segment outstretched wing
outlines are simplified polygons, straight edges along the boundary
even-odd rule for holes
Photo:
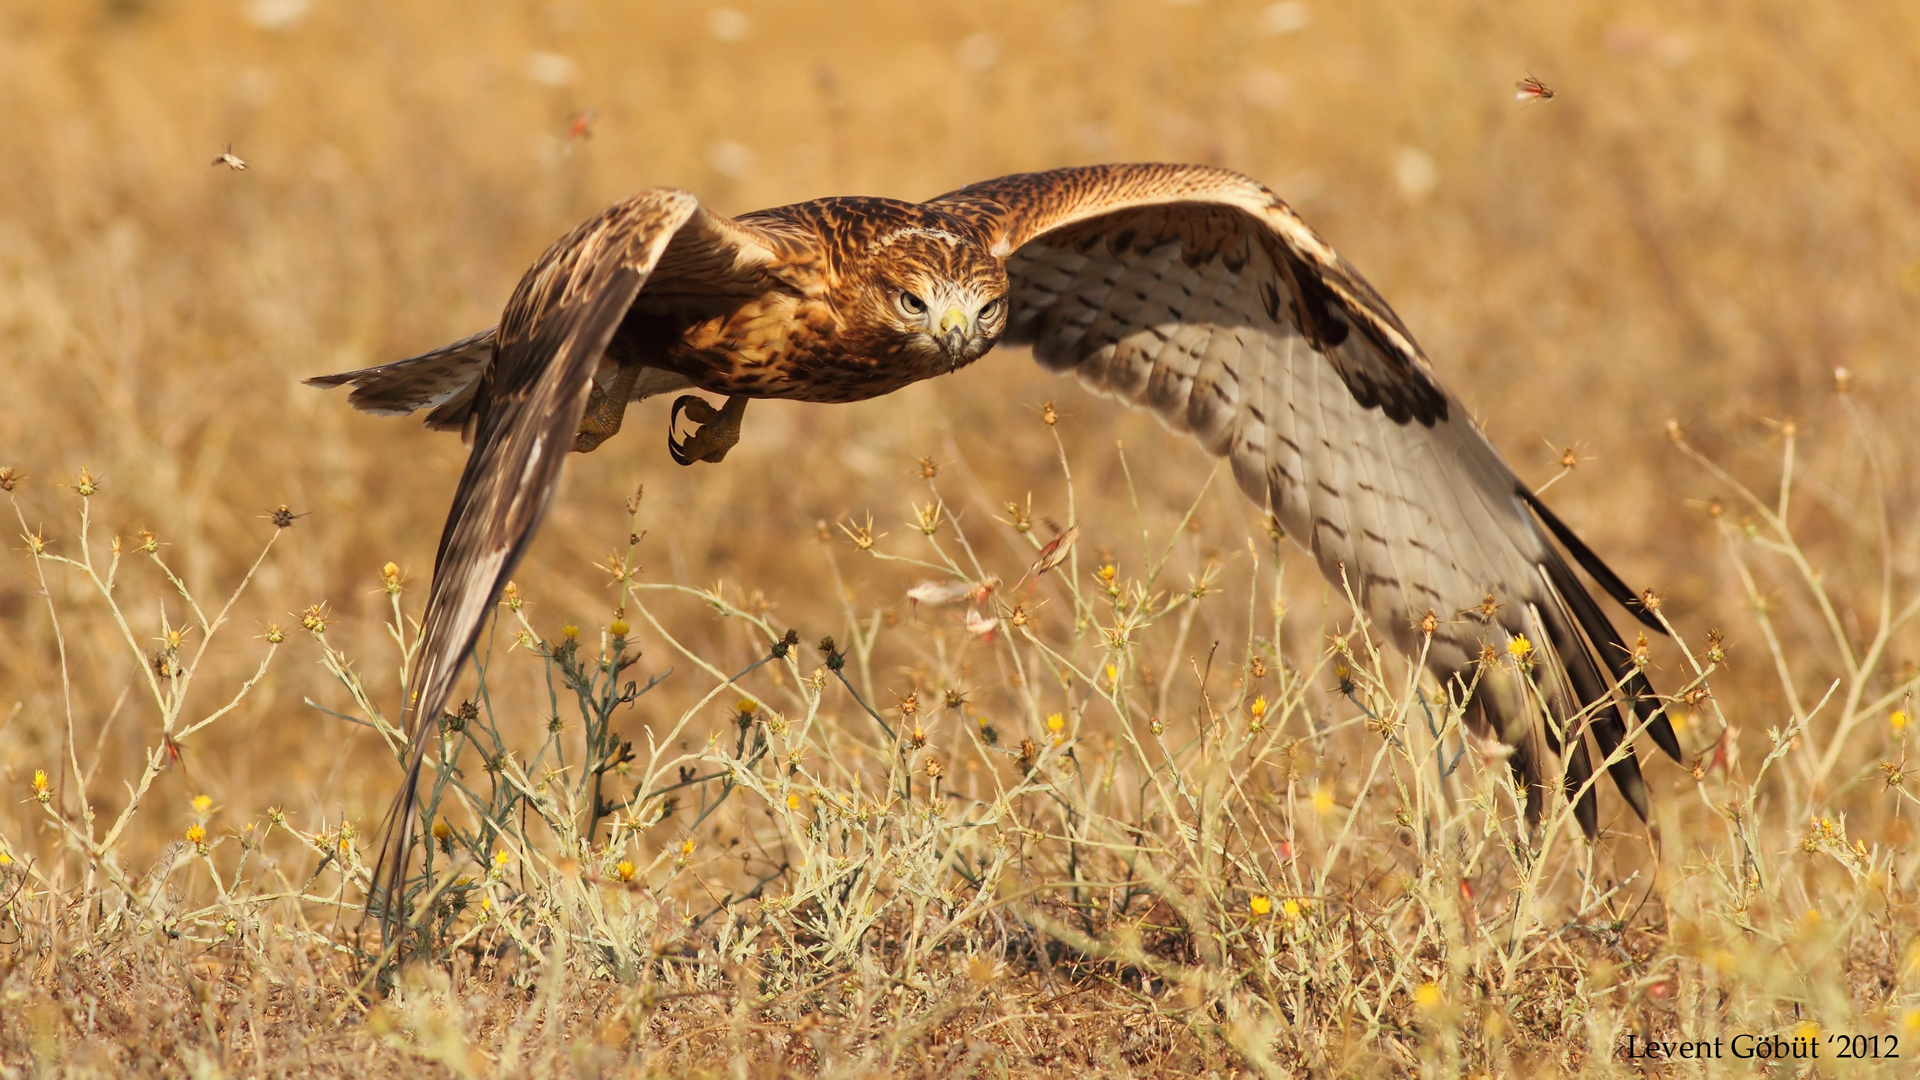
[[[642,193],[606,209],[552,245],[521,279],[496,329],[417,359],[425,362],[490,341],[491,363],[472,392],[473,448],[460,479],[440,542],[410,685],[416,693],[406,724],[410,739],[407,777],[390,813],[388,839],[375,875],[387,885],[385,912],[390,921],[400,910],[418,775],[438,718],[489,610],[543,517],[583,416],[595,374],[610,341],[643,289],[668,293],[746,293],[766,286],[766,268],[776,257],[758,232],[703,210],[691,193],[662,189]]]
[[[1529,816],[1543,807],[1545,752],[1563,753],[1570,794],[1592,774],[1582,728],[1590,728],[1604,756],[1613,753],[1627,733],[1612,687],[1624,679],[1631,707],[1663,748],[1677,759],[1679,744],[1619,636],[1541,529],[1542,520],[1603,588],[1658,631],[1623,584],[1530,494],[1436,375],[1403,323],[1361,277],[1269,190],[1237,173],[1197,166],[1137,165],[1092,167],[1010,176],[961,189],[932,202],[982,228],[1006,262],[1012,286],[1006,344],[1030,344],[1037,360],[1052,371],[1072,371],[1092,390],[1153,411],[1168,426],[1229,460],[1239,486],[1314,555],[1330,582],[1350,585],[1371,620],[1446,681],[1482,679],[1468,707],[1469,720],[1514,748],[1511,765],[1530,789]],[[1522,633],[1536,647],[1529,687],[1496,664],[1477,670],[1488,647],[1502,657]],[[1611,769],[1616,784],[1644,820],[1648,798],[1632,748]],[[1593,835],[1598,819],[1590,788],[1576,807],[1583,828]],[[1437,625],[1429,641],[1419,627],[1429,612]]]

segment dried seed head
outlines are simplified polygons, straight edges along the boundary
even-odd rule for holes
[[[1164,726],[1161,721],[1156,715],[1149,718],[1149,729],[1150,733],[1157,737],[1164,733]]]
[[[1641,606],[1648,612],[1658,612],[1664,599],[1651,588],[1643,589],[1640,599]]]
[[[924,506],[914,506],[916,527],[925,535],[930,536],[935,535],[939,527],[944,508],[942,501],[937,499],[934,503]]]
[[[1059,414],[1053,401],[1049,400],[1041,406],[1041,420],[1050,427],[1058,423]]]
[[[877,538],[872,530],[872,521],[870,513],[863,524],[853,524],[849,518],[849,523],[843,523],[838,526],[847,536],[857,549],[864,551],[872,549]]]
[[[284,641],[284,629],[277,623],[270,623],[266,629],[264,639],[270,644],[278,645]]]
[[[286,504],[282,504],[274,510],[270,516],[272,523],[279,529],[291,528],[297,517]]]
[[[1835,392],[1845,394],[1850,391],[1852,375],[1849,369],[1843,366],[1835,367],[1833,374]]]
[[[902,717],[909,719],[918,714],[920,708],[916,690],[911,690],[901,700],[899,708]]]
[[[1716,627],[1709,630],[1706,636],[1706,657],[1712,663],[1717,664],[1724,663],[1726,659],[1726,653],[1722,636]]]
[[[1579,460],[1574,449],[1570,447],[1564,447],[1558,461],[1562,469],[1571,470],[1577,467]]]
[[[930,781],[938,781],[944,773],[944,766],[937,757],[930,757],[925,761],[924,770],[926,775]]]
[[[1418,628],[1423,635],[1430,636],[1436,632],[1438,625],[1438,618],[1434,610],[1428,608],[1418,621]]]
[[[1677,443],[1683,441],[1683,435],[1677,420],[1673,419],[1669,419],[1666,424],[1665,428],[1667,436],[1670,441]]]
[[[1716,497],[1710,500],[1707,507],[1707,513],[1712,518],[1717,519],[1723,516],[1725,509],[1724,505],[1720,499]]]
[[[909,750],[917,750],[926,744],[927,736],[923,728],[916,724],[912,730],[906,734],[905,739]]]
[[[25,481],[26,476],[9,466],[0,468],[0,492],[13,492],[17,486]]]
[[[1039,746],[1030,738],[1025,738],[1021,741],[1017,761],[1023,771],[1031,772],[1036,765],[1040,752]]]
[[[1029,503],[1024,509],[1018,504],[1010,501],[1005,504],[1015,531],[1025,534],[1032,529],[1032,520],[1030,499],[1029,495]]]
[[[517,612],[521,610],[525,601],[524,597],[516,582],[510,581],[502,588],[501,601],[512,611]]]
[[[1023,606],[1016,606],[1008,617],[1008,621],[1016,628],[1026,626],[1030,620],[1030,616],[1025,611]]]
[[[937,462],[932,457],[920,457],[919,462],[921,475],[927,479],[933,479],[937,476],[939,467]]]
[[[1255,679],[1264,678],[1268,672],[1268,666],[1264,657],[1256,655],[1252,657],[1248,667],[1249,675]]]
[[[316,635],[324,633],[326,628],[326,613],[324,603],[317,603],[305,608],[299,617],[303,628]]]

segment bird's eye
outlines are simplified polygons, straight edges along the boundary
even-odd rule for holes
[[[912,315],[924,315],[927,310],[926,304],[918,297],[910,292],[902,290],[898,298],[898,303],[902,310]]]
[[[977,318],[982,323],[986,322],[999,315],[1005,305],[1005,297],[1000,297],[990,301],[980,309]]]

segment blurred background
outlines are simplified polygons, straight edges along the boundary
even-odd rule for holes
[[[406,357],[492,324],[519,274],[548,243],[601,205],[649,185],[683,186],[725,214],[837,193],[921,198],[1007,172],[1113,160],[1196,161],[1251,173],[1283,195],[1388,298],[1524,478],[1544,483],[1568,446],[1582,463],[1549,500],[1633,585],[1655,587],[1690,640],[1722,627],[1735,660],[1721,693],[1751,736],[1781,719],[1768,659],[1705,506],[1733,493],[1668,445],[1667,420],[1760,491],[1778,485],[1781,423],[1797,424],[1804,486],[1794,514],[1853,634],[1864,634],[1881,595],[1873,469],[1884,479],[1896,587],[1916,574],[1913,340],[1920,318],[1920,6],[1905,2],[1417,4],[1299,0],[767,4],[284,0],[3,0],[0,35],[0,460],[31,478],[15,493],[24,521],[73,555],[79,467],[101,478],[95,541],[149,526],[185,583],[208,599],[231,590],[267,538],[279,504],[304,515],[267,560],[200,678],[209,709],[258,661],[264,627],[318,601],[331,606],[330,633],[397,705],[379,567],[403,567],[416,613],[464,447],[409,420],[367,418],[299,378]],[[864,559],[820,524],[868,514],[904,546],[909,498],[926,499],[920,457],[936,459],[951,506],[999,566],[1030,559],[991,517],[1010,498],[1065,521],[1065,491],[1038,405],[1057,399],[1083,516],[1117,537],[1133,526],[1113,442],[1124,440],[1146,517],[1164,530],[1197,495],[1212,464],[1186,442],[1007,353],[883,400],[838,408],[758,402],[725,464],[679,469],[664,454],[666,398],[634,407],[620,438],[578,459],[520,578],[536,627],[605,624],[613,601],[597,562],[626,538],[624,498],[644,484],[640,559],[649,580],[711,585],[814,638],[882,608],[908,619],[900,591],[917,577]],[[301,703],[342,701],[297,633],[245,708],[187,749],[192,778],[163,777],[156,799],[183,806],[191,794],[375,821],[397,775],[370,743]],[[21,541],[0,556],[0,765],[10,786],[60,754],[65,733],[59,646]],[[49,581],[66,621],[77,741],[103,747],[102,777],[127,776],[156,737],[126,644],[73,576]],[[1243,552],[1259,521],[1216,483],[1182,568]],[[732,661],[759,651],[739,629],[692,603],[660,609],[677,637]],[[121,593],[145,636],[181,606],[151,566],[128,564]],[[1306,613],[1294,651],[1311,661],[1326,590],[1297,553],[1287,583]],[[1801,594],[1763,579],[1790,634],[1814,625]],[[1866,427],[1852,429],[1834,390],[1843,366]],[[1557,95],[1518,102],[1515,82],[1531,73]],[[209,165],[230,144],[247,171]],[[1916,653],[1909,634],[1895,641],[1895,670]],[[1685,778],[1655,766],[1656,792]]]

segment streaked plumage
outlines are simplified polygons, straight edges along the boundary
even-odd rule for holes
[[[713,438],[675,447],[676,460],[724,455],[747,397],[843,402],[870,398],[971,363],[998,343],[1029,346],[1043,367],[1074,374],[1091,390],[1142,407],[1228,461],[1242,490],[1314,556],[1329,580],[1348,582],[1370,618],[1441,678],[1471,680],[1482,653],[1523,635],[1536,647],[1532,676],[1549,708],[1545,723],[1512,676],[1487,677],[1467,708],[1470,723],[1514,748],[1511,767],[1530,789],[1529,816],[1544,805],[1549,755],[1560,755],[1570,792],[1592,774],[1584,730],[1610,755],[1628,731],[1611,689],[1624,679],[1630,709],[1672,757],[1680,752],[1672,731],[1617,633],[1551,541],[1555,536],[1603,589],[1656,629],[1626,587],[1532,496],[1444,386],[1404,325],[1369,285],[1270,191],[1237,173],[1192,165],[1097,166],[999,178],[919,204],[880,199],[828,199],[723,219],[682,191],[647,191],[608,209],[552,246],[520,282],[497,328],[398,364],[312,380],[319,385],[352,384],[354,406],[383,414],[429,409],[428,426],[462,429],[474,444],[441,541],[417,662],[412,764],[385,856],[390,883],[401,880],[421,751],[486,614],[546,508],[566,449],[589,449],[614,431],[627,401],[690,386],[735,398]],[[1647,792],[1631,748],[1610,772],[1630,804],[1645,819]],[[1583,829],[1597,831],[1591,790],[1576,805]]]

